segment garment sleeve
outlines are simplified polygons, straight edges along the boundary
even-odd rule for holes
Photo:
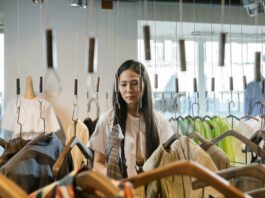
[[[89,141],[89,144],[88,144],[91,149],[100,153],[104,155],[105,155],[105,148],[108,135],[108,134],[110,131],[110,124],[108,119],[106,115],[104,115],[100,117],[96,125],[95,130]]]
[[[45,121],[45,131],[48,132],[57,132],[60,128],[59,122],[58,121],[57,116],[55,112],[53,107],[52,106],[49,102],[45,100],[44,103],[43,115],[42,116],[44,117]]]
[[[161,113],[155,112],[155,120],[159,136],[160,142],[161,143],[162,143],[168,140],[173,134],[173,130],[169,122]]]

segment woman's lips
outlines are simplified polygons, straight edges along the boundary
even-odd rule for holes
[[[134,96],[129,96],[125,98],[127,98],[127,100],[133,100],[137,98]]]

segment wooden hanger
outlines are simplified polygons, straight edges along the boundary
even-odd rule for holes
[[[29,99],[33,99],[37,97],[34,90],[32,81],[32,77],[30,76],[29,75],[26,79],[25,89],[24,98]]]
[[[6,143],[7,143],[4,139],[0,138],[0,147],[1,145],[4,149],[6,145]]]
[[[58,176],[62,165],[64,161],[68,154],[70,154],[71,151],[74,146],[78,146],[79,149],[85,157],[87,159],[93,159],[93,155],[92,153],[82,142],[76,135],[76,130],[78,121],[77,117],[75,120],[75,113],[78,108],[77,100],[78,96],[77,91],[78,93],[78,81],[79,80],[75,79],[74,84],[74,94],[76,98],[76,101],[73,102],[74,107],[72,116],[72,120],[74,125],[74,135],[67,144],[60,155],[59,156],[54,165],[52,171],[54,176],[56,177]]]
[[[226,117],[229,118],[235,119],[239,121],[241,119],[239,118],[234,115],[231,115],[231,114]]]
[[[238,132],[237,132],[233,130],[229,130],[224,133],[218,136],[212,140],[210,141],[215,144],[216,144],[220,141],[226,137],[231,136],[232,136],[244,143],[245,145],[259,156],[263,159],[265,159],[265,151],[260,147],[258,145],[254,143],[243,135]]]
[[[180,138],[178,137],[182,136],[178,133],[173,134],[164,144],[163,142],[163,146],[165,150],[169,150],[173,142],[174,142],[178,139]]]
[[[265,187],[257,189],[256,189],[246,192],[247,194],[255,198],[264,198],[265,192]]]
[[[226,197],[232,197],[234,198],[245,197],[243,193],[228,182],[213,172],[199,164],[195,162],[191,161],[187,161],[183,160],[184,161],[180,161],[169,164],[163,167],[153,169],[153,170],[139,174],[139,175],[129,178],[121,180],[121,182],[129,181],[133,184],[134,188],[136,188],[140,186],[143,186],[155,180],[156,180],[167,177],[177,175],[185,175],[189,176],[194,177],[210,185],[220,192]]]
[[[246,115],[245,115],[239,119],[246,119],[244,118],[256,120],[258,122],[260,121],[255,117],[249,114],[248,114]]]
[[[83,189],[91,188],[95,190],[97,190],[101,192],[106,196],[104,197],[111,198],[117,196],[119,192],[119,189],[112,183],[110,179],[104,176],[97,172],[91,171],[86,171],[78,173],[75,177],[75,186],[81,187]]]
[[[204,120],[201,116],[196,116],[192,118],[195,122],[197,119],[201,121],[205,121]]]
[[[26,198],[28,197],[25,191],[15,183],[11,180],[0,173],[0,197],[7,198]]]
[[[259,145],[262,140],[265,142],[265,131],[263,130],[259,130],[254,133],[256,134],[254,134],[250,137],[250,141],[254,142],[255,144]]]
[[[252,164],[240,167],[234,167],[226,169],[221,170],[215,173],[217,174],[223,178],[227,180],[238,177],[247,176],[255,178],[265,182],[265,168],[263,165],[256,163],[254,163]],[[193,189],[195,189],[202,188],[206,186],[203,182],[197,180],[193,182]]]
[[[202,143],[206,143],[207,141],[208,140],[204,139],[205,138],[201,136],[198,132],[194,131],[190,133],[189,132],[188,137],[192,139],[196,139],[200,141]]]
[[[62,165],[67,155],[70,154],[71,150],[74,146],[78,146],[78,147],[82,153],[85,157],[87,159],[93,159],[93,155],[91,151],[83,144],[77,136],[73,136],[67,144],[60,155],[59,154],[59,158],[56,161],[52,169],[53,173],[53,174],[56,178],[58,176]]]
[[[212,120],[214,118],[208,115],[204,115],[206,116],[202,117],[203,120],[208,120],[206,119]]]

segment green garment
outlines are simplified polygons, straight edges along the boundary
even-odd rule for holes
[[[242,152],[243,145],[244,145],[240,140],[236,138],[231,136],[231,144],[235,158],[235,164],[232,165],[237,166],[238,166],[238,163],[241,164],[246,162],[246,157],[245,153]],[[243,123],[237,120],[229,118],[224,118],[223,121],[224,122],[229,126],[229,129],[233,130],[239,133],[241,133],[239,129],[239,125],[241,124],[242,125]],[[247,155],[247,159],[251,159],[251,153],[248,153]],[[232,120],[233,122],[233,129],[232,126]]]
[[[223,121],[221,117],[217,116],[215,118],[210,121],[211,125],[214,129],[215,136],[214,138],[220,135],[229,130],[229,125]],[[230,161],[234,161],[235,159],[234,153],[233,151],[231,137],[226,137],[226,138],[222,140],[217,144],[228,156]]]
[[[189,133],[193,131],[193,129],[190,125],[188,119],[184,119],[182,120],[178,120],[178,125],[179,123],[180,130],[183,135],[187,135]]]
[[[206,139],[208,140],[212,139],[212,134],[210,126],[207,121],[204,120],[202,123],[205,136]]]

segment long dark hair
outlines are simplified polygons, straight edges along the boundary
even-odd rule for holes
[[[142,76],[143,78],[145,89],[144,87],[144,92],[142,98],[142,107],[139,111],[143,112],[145,124],[146,126],[146,158],[150,157],[151,155],[158,146],[159,144],[159,138],[157,128],[154,119],[154,117],[152,99],[152,94],[150,80],[147,72],[143,64],[137,61],[133,60],[128,60],[123,63],[122,63],[117,72],[116,77],[120,77],[121,74],[125,71],[129,69]],[[113,92],[113,105],[116,118],[120,125],[124,135],[125,135],[126,124],[127,116],[127,105],[125,101],[123,99],[120,93],[119,91],[117,95],[118,97],[118,101],[120,105],[120,108],[118,108],[116,103],[115,102],[117,99],[115,95],[115,89]]]

